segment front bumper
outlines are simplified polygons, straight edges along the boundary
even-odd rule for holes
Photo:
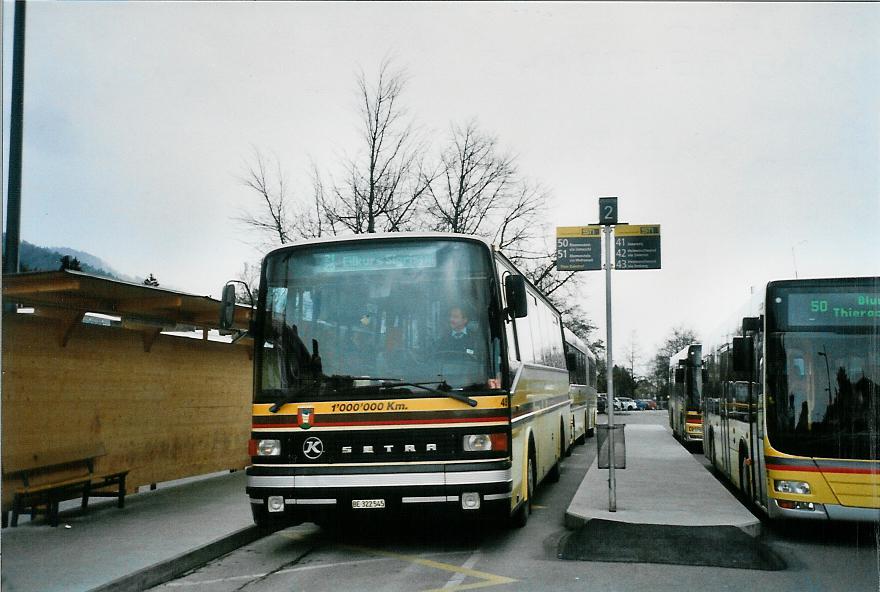
[[[829,504],[813,503],[813,510],[805,509],[789,509],[780,507],[775,498],[770,498],[768,506],[768,513],[771,519],[823,520],[858,522],[880,522],[880,509],[843,506],[838,504]]]
[[[683,435],[683,440],[690,442],[702,442],[703,438],[702,427],[698,429],[687,429]]]
[[[468,513],[502,512],[510,509],[512,485],[511,462],[507,460],[488,463],[410,465],[296,467],[254,466],[247,468],[247,492],[255,514],[261,506],[266,506],[269,496],[281,496],[284,500],[284,512],[273,512],[269,514],[272,519],[291,521],[304,521],[319,515],[352,512],[358,513],[401,512],[422,508],[426,505],[442,506]],[[479,494],[481,512],[462,508],[461,498],[466,492]],[[383,499],[384,509],[353,509],[352,500],[372,500]]]

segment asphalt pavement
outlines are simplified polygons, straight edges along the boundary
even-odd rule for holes
[[[2,530],[2,589],[15,591],[142,590],[168,581],[214,589],[220,578],[234,588],[247,581],[261,582],[255,589],[274,589],[267,582],[295,577],[298,585],[314,574],[310,589],[319,589],[331,572],[331,581],[363,589],[364,579],[351,569],[352,563],[380,570],[371,576],[378,589],[414,589],[413,570],[425,578],[425,589],[435,585],[440,574],[448,574],[439,586],[497,585],[518,588],[582,589],[584,579],[615,586],[623,575],[633,584],[619,589],[639,589],[653,581],[657,590],[680,589],[682,573],[699,588],[707,567],[672,565],[650,567],[637,557],[624,569],[620,563],[582,562],[598,546],[593,536],[588,550],[576,549],[579,561],[557,561],[562,543],[584,523],[620,520],[633,540],[640,539],[629,526],[668,524],[677,528],[719,525],[750,531],[758,522],[696,458],[671,438],[658,412],[640,412],[619,418],[627,424],[628,469],[618,471],[618,512],[608,513],[607,471],[596,468],[594,438],[564,462],[561,483],[539,487],[531,522],[522,530],[475,530],[465,525],[447,527],[447,533],[404,528],[383,544],[357,538],[385,532],[382,528],[366,533],[328,533],[309,524],[261,538],[252,524],[242,471],[130,496],[121,511],[111,502],[95,504],[85,515],[75,508],[61,514],[61,526],[53,529],[40,521]],[[863,589],[880,576],[862,573],[876,555],[876,544],[866,544],[862,533],[853,537],[849,531],[792,535],[773,531],[770,543],[785,559],[787,569],[763,574],[780,589]],[[754,570],[726,570],[732,580],[745,586]],[[410,566],[394,581],[392,572],[398,563]]]
[[[62,512],[59,527],[50,527],[42,520],[20,523],[19,527],[2,529],[2,569],[0,583],[4,592],[64,592],[94,590],[141,590],[178,576],[234,549],[254,541],[260,536],[253,524],[245,490],[245,473],[239,471],[128,496],[124,509],[117,508],[114,501],[93,503],[85,514],[77,508]]]

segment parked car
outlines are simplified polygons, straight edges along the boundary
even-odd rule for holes
[[[638,410],[638,406],[635,400],[627,397],[623,397],[617,398],[616,396],[615,401],[615,407],[617,408],[618,402],[620,410],[625,411],[634,411]]]
[[[647,405],[647,409],[650,410],[657,410],[658,408],[657,401],[653,399],[645,399]]]
[[[638,399],[636,400],[635,400],[637,407],[637,409],[641,411],[646,410],[649,408],[647,399]]]
[[[602,413],[606,413],[607,401],[607,397],[604,395],[597,395],[597,412],[601,414]]]

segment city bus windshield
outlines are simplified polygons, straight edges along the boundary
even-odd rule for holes
[[[456,388],[471,392],[499,387],[500,340],[490,332],[491,280],[490,253],[486,247],[473,241],[439,240],[358,241],[298,247],[267,256],[264,292],[261,296],[260,330],[257,336],[257,384],[255,403],[380,395],[384,397],[401,395],[434,396]]]
[[[768,436],[773,447],[787,454],[830,458],[871,459],[877,457],[877,436],[880,425],[880,366],[877,335],[825,332],[771,333],[767,346],[767,418]]]

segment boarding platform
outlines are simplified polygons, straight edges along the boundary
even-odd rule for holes
[[[566,527],[575,528],[595,519],[633,524],[683,526],[734,526],[754,536],[760,532],[760,521],[702,465],[662,425],[640,424],[626,424],[626,469],[615,469],[617,512],[609,512],[609,499],[608,470],[597,468],[598,458],[591,466],[566,511]]]

